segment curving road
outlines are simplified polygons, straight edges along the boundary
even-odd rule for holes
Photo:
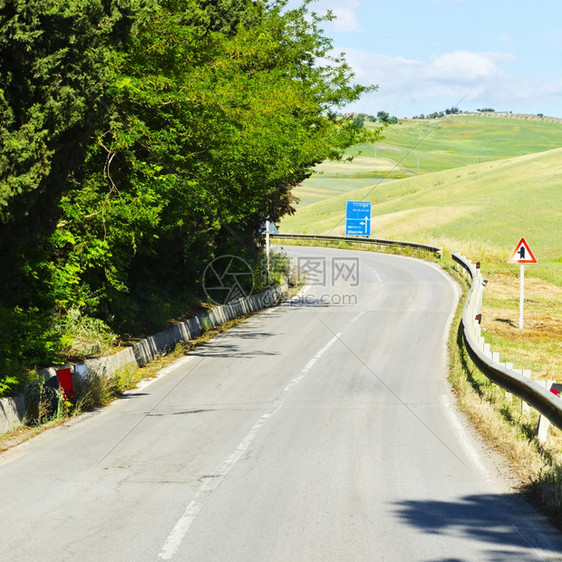
[[[292,247],[288,250],[309,274],[309,283],[298,297],[280,307],[256,315],[170,367],[161,377],[106,409],[57,428],[0,457],[0,556],[2,560],[235,561],[481,561],[562,559],[561,535],[552,528],[497,476],[493,465],[456,414],[446,380],[445,334],[458,296],[454,284],[436,267],[416,260],[380,254]]]

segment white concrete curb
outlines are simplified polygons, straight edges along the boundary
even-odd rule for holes
[[[238,299],[217,307],[138,342],[131,347],[110,356],[86,360],[83,364],[44,368],[37,371],[48,381],[57,376],[57,368],[71,367],[73,379],[87,380],[92,375],[109,377],[119,372],[144,366],[157,357],[172,351],[179,342],[194,339],[209,329],[216,327],[243,315],[276,305],[281,299],[286,287],[270,288],[261,293]],[[13,398],[0,398],[0,434],[12,430],[22,422],[25,414],[25,402],[23,393]]]

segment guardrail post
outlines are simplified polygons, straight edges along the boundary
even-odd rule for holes
[[[546,442],[548,434],[548,430],[550,426],[550,421],[545,416],[541,414],[539,418],[539,422],[537,430],[537,439],[542,443]]]
[[[551,424],[548,418],[541,414],[539,420],[537,431],[537,437],[539,442],[543,443],[546,441],[548,434],[548,430]],[[541,381],[534,381],[548,391],[549,391],[554,381],[540,380]]]
[[[512,403],[513,401],[513,394],[506,390],[505,393],[506,399],[510,402]],[[513,363],[507,363],[507,361],[504,365],[506,366],[504,367],[510,370],[513,370]]]
[[[481,315],[483,295],[482,275],[479,269],[477,271],[476,277],[474,281],[477,289],[475,301],[476,307],[476,312]]]
[[[476,342],[480,342],[481,337],[481,327],[479,323],[477,322],[475,322],[473,326],[473,336]]]
[[[530,415],[531,411],[531,408],[529,404],[523,400],[521,402],[522,410],[522,414],[529,415]],[[527,370],[525,369],[521,371],[521,374],[525,377],[529,379],[531,379],[531,370]]]

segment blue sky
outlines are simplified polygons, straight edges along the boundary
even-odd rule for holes
[[[360,83],[379,85],[378,91],[367,95],[348,109],[375,115],[380,109],[402,118],[425,114],[455,106],[468,111],[486,107],[517,113],[537,113],[562,118],[562,0],[538,0],[527,2],[515,0],[319,0],[311,5],[310,9],[319,13],[331,9],[338,20],[324,24],[325,35],[332,38],[335,52],[344,52]]]

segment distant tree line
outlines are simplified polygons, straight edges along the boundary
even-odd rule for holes
[[[390,124],[394,124],[398,123],[398,120],[396,116],[392,116],[388,113],[385,111],[379,111],[377,114],[377,118],[383,123]]]
[[[463,113],[473,113],[468,111],[463,112],[458,109],[459,108],[454,106],[443,111],[433,112],[428,114],[424,114],[414,115],[411,119],[438,119],[443,118],[447,115],[451,115]],[[481,109],[477,109],[476,112],[481,113],[489,113],[497,111],[493,108],[483,108]]]
[[[352,114],[353,120],[359,127],[363,127],[366,121],[376,123],[378,122],[386,124],[394,124],[398,123],[398,118],[395,116],[390,116],[388,112],[383,111],[379,111],[376,116],[364,113],[360,113]]]
[[[452,115],[462,113],[457,107],[451,107],[443,111],[435,112],[426,115],[422,113],[423,114],[413,116],[412,119],[439,119],[443,118],[447,115]]]
[[[0,4],[0,362],[0,395],[18,386],[22,370],[64,359],[70,317],[95,320],[122,333],[151,329],[201,297],[201,273],[213,257],[233,252],[253,263],[259,258],[260,227],[267,215],[274,221],[295,210],[292,189],[310,175],[312,166],[328,158],[337,159],[353,144],[378,139],[378,131],[365,129],[352,117],[338,116],[337,111],[371,88],[355,84],[345,60],[331,57],[331,44],[319,27],[325,19],[308,11],[308,3],[290,10],[286,0],[255,2],[251,0],[49,0],[29,2],[6,0]]]

